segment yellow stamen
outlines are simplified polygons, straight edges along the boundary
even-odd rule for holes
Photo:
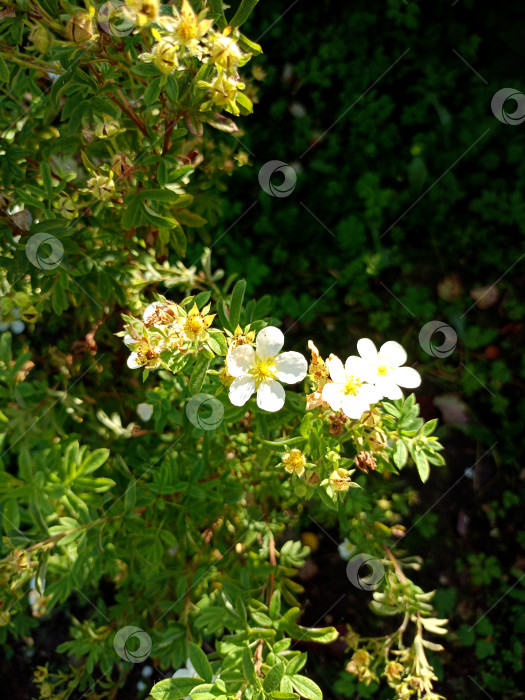
[[[379,375],[386,376],[388,375],[388,369],[386,365],[379,365],[377,369],[377,372]]]
[[[354,396],[358,394],[359,389],[362,385],[362,382],[357,379],[353,377],[347,377],[347,381],[345,385],[344,394]]]
[[[250,370],[250,374],[254,377],[257,389],[261,383],[264,383],[274,380],[276,378],[275,371],[275,357],[260,357],[256,355],[254,367]]]

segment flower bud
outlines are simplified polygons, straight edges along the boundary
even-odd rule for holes
[[[360,451],[354,459],[354,463],[358,468],[366,473],[370,470],[374,471],[377,467],[377,463],[372,453],[367,451]]]
[[[94,196],[101,201],[107,201],[115,194],[115,185],[112,176],[97,175],[89,180],[87,184],[88,188],[92,191]]]
[[[347,469],[339,468],[332,472],[329,478],[330,484],[335,491],[347,491],[349,487],[351,482],[351,478]]]
[[[168,75],[172,73],[178,67],[178,50],[177,45],[168,39],[163,39],[152,48],[153,63],[163,74]]]
[[[51,46],[52,41],[52,37],[50,33],[47,28],[43,25],[35,25],[30,34],[29,38],[35,47],[40,53],[45,54]]]
[[[74,16],[70,18],[66,26],[66,34],[69,40],[78,43],[82,43],[92,38],[94,33],[91,15],[87,12],[83,11],[77,11]]]
[[[299,477],[303,476],[305,470],[306,458],[299,449],[291,449],[290,452],[285,454],[282,460],[284,466],[286,471],[290,473],[295,473]]]
[[[237,66],[242,57],[242,53],[237,43],[230,37],[222,35],[218,35],[213,42],[211,53],[211,60],[219,67],[229,70]]]

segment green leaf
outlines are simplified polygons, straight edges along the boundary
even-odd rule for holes
[[[230,316],[229,318],[230,324],[234,330],[239,324],[242,305],[246,289],[246,280],[239,280],[233,289],[230,306]]]
[[[170,678],[161,681],[153,686],[149,694],[156,700],[181,700],[187,696],[197,686],[202,684],[202,679],[184,678]]]
[[[292,676],[300,671],[305,665],[307,661],[307,652],[303,652],[291,659],[287,665],[286,670],[286,675]]]
[[[168,75],[165,87],[165,91],[169,99],[173,104],[177,103],[179,96],[179,89],[178,84],[175,78],[171,75]]]
[[[207,683],[211,683],[213,675],[211,666],[206,655],[202,649],[194,643],[190,641],[189,646],[189,657],[193,666],[201,678]]]
[[[395,446],[393,454],[393,460],[395,465],[400,469],[405,466],[408,458],[408,451],[406,445],[402,439],[398,439]]]
[[[177,203],[180,199],[180,195],[173,191],[169,189],[147,189],[141,191],[139,195],[141,200],[165,202],[168,203]]]
[[[223,4],[222,0],[211,0],[211,5],[212,11],[217,17],[217,24],[220,31],[222,31],[228,24],[224,14],[223,8]]]
[[[43,184],[48,195],[52,194],[53,188],[52,182],[52,178],[49,163],[46,161],[41,161],[40,166],[40,171],[43,182]]]
[[[241,113],[245,115],[252,113],[253,109],[253,104],[249,98],[245,94],[240,91],[236,92],[236,101],[239,105],[241,109]]]
[[[215,353],[222,356],[226,356],[228,352],[228,345],[225,337],[220,331],[216,330],[209,330],[210,342],[210,347],[212,342],[214,343],[214,347],[212,347]]]
[[[18,530],[20,525],[20,511],[16,500],[13,498],[7,501],[3,507],[2,524],[4,533],[6,534],[12,530]]]
[[[307,677],[299,675],[294,675],[290,678],[294,687],[301,696],[310,700],[322,700],[323,697],[322,692],[318,685]]]
[[[334,627],[312,628],[303,627],[292,622],[289,622],[282,626],[285,631],[296,640],[329,644],[338,639],[339,635],[338,631]]]
[[[423,452],[419,450],[413,450],[411,453],[415,462],[417,468],[421,479],[424,484],[429,478],[430,470],[429,463],[427,458]]]
[[[204,354],[200,353],[197,358],[194,368],[189,381],[188,387],[189,391],[192,396],[198,393],[201,389],[205,379],[207,370],[208,370],[210,363],[210,359],[205,356]]]
[[[203,217],[193,212],[186,209],[180,209],[176,212],[177,220],[183,225],[192,228],[200,228],[207,224],[207,220]]]
[[[8,83],[10,80],[10,73],[7,65],[4,60],[2,56],[0,54],[0,82],[3,82]]]
[[[300,433],[304,438],[308,438],[312,428],[313,420],[313,416],[312,412],[306,412],[301,422],[300,427]]]
[[[146,89],[144,93],[144,103],[146,106],[150,106],[154,104],[157,100],[160,94],[161,88],[160,78],[155,78],[151,82]]]
[[[224,329],[228,330],[232,332],[234,331],[228,315],[229,313],[228,308],[222,299],[217,302],[217,310],[219,319]]]
[[[240,6],[234,16],[229,23],[232,28],[238,27],[245,23],[248,19],[259,0],[241,0]]]
[[[280,618],[281,600],[281,594],[279,590],[275,590],[273,594],[270,602],[269,609],[269,614],[272,620],[276,620]]]
[[[253,53],[255,55],[262,54],[262,48],[259,44],[248,39],[245,35],[241,33],[239,39],[239,44],[245,51]]]
[[[131,66],[131,72],[144,77],[159,76],[159,69],[153,64],[149,64],[139,63]]]
[[[270,693],[278,688],[282,679],[284,675],[285,666],[283,662],[280,662],[271,668],[264,679],[263,684],[263,688],[265,692]]]
[[[125,231],[127,231],[137,224],[140,216],[140,211],[141,203],[139,198],[134,195],[128,195],[125,199],[126,208],[122,217],[121,223]]]
[[[248,649],[249,648],[244,648],[242,657],[243,669],[245,679],[249,681],[252,685],[256,684],[256,674],[253,659]]]
[[[82,463],[77,473],[78,476],[85,476],[93,472],[106,462],[110,453],[109,449],[104,448],[100,448],[91,453]]]

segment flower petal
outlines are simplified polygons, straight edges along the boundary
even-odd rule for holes
[[[253,349],[250,345],[240,345],[232,350],[228,355],[226,361],[228,371],[232,377],[239,377],[246,374],[255,364],[255,353]]]
[[[157,307],[162,306],[162,303],[159,301],[154,301],[145,309],[143,315],[143,320],[145,324],[153,314],[155,311]]]
[[[391,400],[395,400],[403,398],[403,393],[397,384],[393,381],[391,377],[382,376],[378,376],[376,379],[375,384],[382,396],[387,398]]]
[[[262,383],[257,390],[257,404],[259,408],[271,412],[275,412],[279,410],[283,407],[285,400],[285,390],[279,382],[275,381]]]
[[[379,352],[380,358],[387,364],[397,367],[404,365],[407,359],[407,353],[401,345],[395,341],[388,341],[382,345]]]
[[[353,396],[343,396],[342,401],[342,410],[348,418],[355,419],[359,419],[363,413],[369,409],[370,405],[364,397],[360,394]]]
[[[300,353],[294,351],[291,351],[280,354],[275,361],[275,372],[277,379],[285,383],[292,384],[300,381],[305,378],[308,370],[308,364],[304,356]]]
[[[366,361],[373,364],[377,364],[378,358],[378,354],[375,345],[371,340],[367,338],[362,338],[357,343],[357,349],[360,356]]]
[[[376,376],[374,371],[361,357],[351,356],[347,358],[345,365],[345,372],[347,376],[360,380],[365,380],[369,381],[371,376]]]
[[[230,386],[229,394],[229,398],[232,404],[238,406],[243,406],[255,391],[255,381],[253,377],[249,375],[244,375],[236,378]]]
[[[359,396],[369,404],[371,405],[376,403],[381,400],[382,396],[381,392],[375,384],[364,384],[359,391]]]
[[[130,334],[126,334],[123,339],[124,344],[128,347],[132,346],[133,345],[139,341],[133,338]]]
[[[139,353],[134,352],[132,353],[131,353],[127,360],[127,366],[132,369],[134,369],[139,368],[143,366],[142,364],[137,362],[138,354]]]
[[[153,405],[146,403],[139,403],[137,406],[136,411],[141,420],[146,422],[151,418],[154,409]]]
[[[326,359],[326,364],[329,370],[331,379],[335,382],[341,384],[346,383],[346,375],[342,361],[335,355],[331,354],[327,360]]]
[[[340,384],[332,383],[327,383],[322,390],[322,399],[328,403],[333,410],[337,411],[341,409],[343,393],[343,389]]]
[[[269,326],[260,331],[257,336],[256,343],[257,354],[262,357],[272,357],[278,354],[284,345],[284,335],[277,327]]]
[[[421,376],[416,370],[410,367],[401,367],[390,371],[390,376],[391,380],[402,387],[409,388],[415,388],[421,385]]]

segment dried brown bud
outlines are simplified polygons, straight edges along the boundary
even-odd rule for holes
[[[360,451],[354,459],[354,462],[358,468],[366,473],[370,470],[374,471],[377,467],[377,463],[372,453],[367,451]]]

